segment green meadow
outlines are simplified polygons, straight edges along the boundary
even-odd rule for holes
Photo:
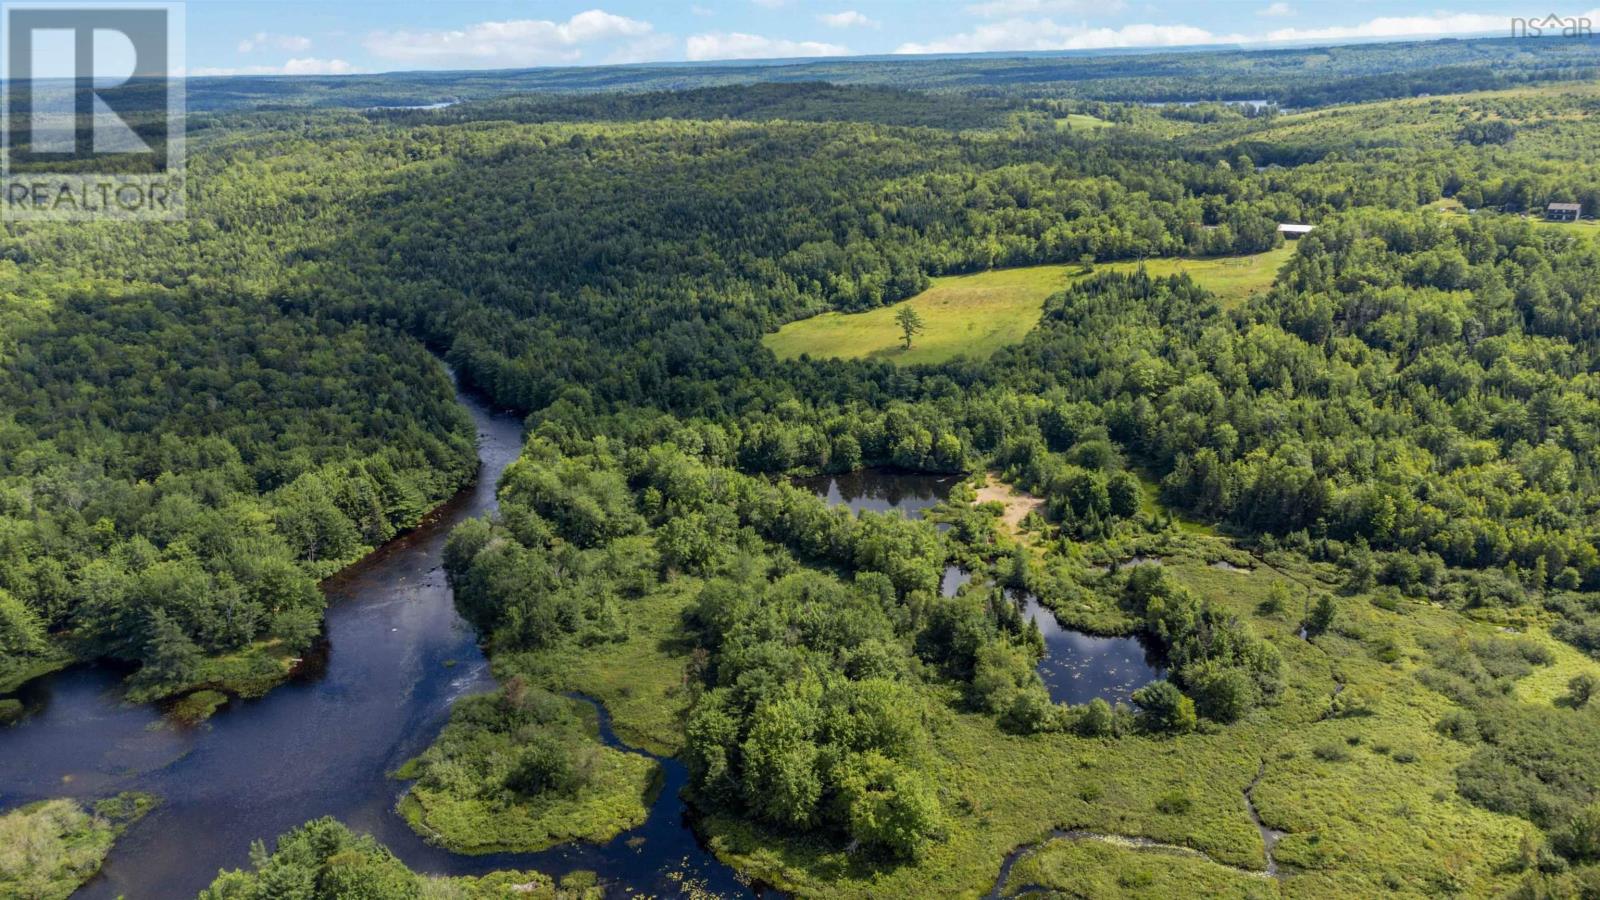
[[[1087,275],[1078,264],[1059,264],[1005,269],[936,278],[926,291],[901,303],[853,314],[831,312],[789,323],[762,340],[781,360],[808,354],[814,358],[883,359],[899,365],[937,364],[962,356],[984,360],[1001,347],[1018,342],[1037,323],[1046,298]],[[1099,264],[1094,271],[1130,271],[1143,264],[1152,275],[1164,276],[1185,272],[1231,306],[1271,286],[1279,268],[1294,251],[1291,244],[1256,255],[1209,258],[1162,258]],[[909,305],[922,317],[927,330],[904,350],[895,316],[901,305]]]
[[[1091,115],[1079,113],[1070,113],[1064,117],[1056,119],[1056,126],[1058,130],[1068,131],[1081,134],[1086,133],[1092,133],[1110,127],[1115,123]]]

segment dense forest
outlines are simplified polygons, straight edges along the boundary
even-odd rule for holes
[[[800,895],[970,895],[991,889],[1005,855],[1043,841],[1025,869],[1052,890],[1051,859],[1078,846],[1050,831],[1167,845],[1238,894],[1583,896],[1600,881],[1600,488],[1600,252],[1592,226],[1539,221],[1550,201],[1600,209],[1600,94],[1586,75],[1589,42],[1458,42],[1251,53],[860,62],[690,70],[623,67],[591,75],[663,92],[586,95],[556,72],[323,83],[198,86],[190,222],[144,228],[16,226],[0,239],[0,410],[0,690],[76,659],[128,661],[131,698],[266,690],[319,635],[319,580],[414,524],[473,475],[471,422],[452,399],[452,376],[527,417],[527,446],[499,483],[500,511],[454,532],[443,560],[459,608],[489,652],[500,688],[464,703],[437,742],[405,767],[407,818],[441,843],[529,849],[546,839],[611,836],[637,820],[654,775],[644,758],[597,747],[567,692],[597,698],[623,737],[685,764],[697,829],[740,872]],[[800,318],[871,311],[918,296],[937,278],[1029,265],[1070,269],[1019,343],[930,366],[813,353],[779,361],[760,338]],[[551,896],[590,890],[527,872],[462,882],[418,875],[369,837],[317,820],[219,878],[207,896],[486,896],[511,886]],[[1083,635],[1139,637],[1163,673],[1122,702],[1057,702],[1037,670],[1048,650],[1025,596]],[[873,467],[954,476],[955,490],[920,519],[834,507],[792,478]],[[1281,252],[1284,222],[1310,224],[1267,289],[1233,299],[1184,274],[1157,277],[1140,260]],[[535,92],[428,111],[313,108],[425,90],[461,97],[511,88]],[[1114,842],[1074,863],[1132,876],[1140,851]],[[1013,518],[990,482],[1033,504]],[[1269,99],[1263,109],[1185,100]],[[617,821],[552,822],[578,809]]]

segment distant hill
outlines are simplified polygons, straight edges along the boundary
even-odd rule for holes
[[[1081,53],[886,57],[710,63],[666,64],[333,76],[249,76],[194,78],[188,84],[188,108],[197,112],[244,108],[413,106],[490,99],[510,94],[678,91],[763,83],[823,82],[921,90],[974,92],[998,97],[1037,96],[1144,102],[1219,100],[1264,100],[1291,107],[1487,89],[1541,81],[1575,80],[1600,76],[1595,39],[1479,38],[1320,47]]]

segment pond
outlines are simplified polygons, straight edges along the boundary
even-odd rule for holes
[[[920,518],[925,511],[948,498],[952,490],[961,480],[960,476],[915,473],[886,469],[866,469],[843,474],[816,476],[796,479],[795,485],[812,491],[831,505],[844,505],[856,512],[867,510],[878,512],[896,510],[912,518]]]
[[[1023,615],[1037,624],[1045,640],[1046,652],[1037,669],[1053,701],[1080,705],[1098,697],[1113,703],[1130,701],[1133,691],[1164,676],[1156,655],[1140,638],[1095,636],[1063,627],[1054,614],[1030,594],[1012,595]],[[948,497],[960,476],[930,475],[867,468],[853,473],[800,479],[796,482],[827,500],[830,505],[846,505],[853,510],[900,511],[914,518]],[[972,576],[955,566],[946,568],[941,578],[941,593],[952,597]],[[1123,565],[1156,563],[1160,560],[1136,558]]]
[[[80,666],[29,684],[22,694],[29,715],[16,726],[0,729],[0,810],[51,797],[97,798],[128,789],[155,793],[163,803],[118,841],[101,873],[78,897],[192,897],[224,868],[248,867],[250,841],[271,838],[312,818],[329,815],[376,837],[418,872],[458,875],[526,867],[558,876],[574,870],[596,870],[612,896],[679,893],[687,882],[724,896],[749,895],[751,889],[698,844],[678,793],[688,778],[681,763],[662,759],[665,785],[645,824],[604,845],[570,844],[531,854],[459,855],[426,844],[393,810],[407,786],[386,775],[427,746],[441,729],[456,698],[494,687],[475,635],[458,615],[441,565],[444,541],[455,524],[494,509],[496,481],[522,448],[521,422],[465,393],[460,397],[477,423],[482,467],[477,482],[442,507],[425,523],[324,584],[329,601],[324,658],[296,680],[256,700],[234,701],[201,727],[172,726],[152,707],[121,704],[120,681],[127,673],[103,666]],[[617,743],[603,714],[602,738]]]
[[[1078,705],[1100,698],[1112,703],[1130,703],[1133,692],[1152,681],[1164,678],[1157,652],[1138,637],[1107,637],[1092,635],[1063,627],[1054,613],[1029,593],[1012,594],[1024,616],[1037,625],[1045,641],[1045,655],[1038,665],[1038,671],[1053,701]]]

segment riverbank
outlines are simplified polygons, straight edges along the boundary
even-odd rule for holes
[[[393,810],[397,792],[387,773],[422,750],[442,726],[454,701],[491,686],[476,634],[461,621],[441,569],[444,542],[457,523],[493,510],[499,474],[522,450],[521,417],[494,412],[472,393],[459,392],[458,399],[471,415],[478,444],[478,477],[407,531],[321,583],[328,601],[321,650],[242,697],[234,693],[225,710],[194,727],[166,719],[167,706],[123,703],[125,669],[84,663],[29,682],[18,695],[27,711],[22,721],[0,731],[0,802],[9,808],[60,796],[85,802],[132,788],[162,797],[161,806],[125,833],[108,854],[103,871],[80,894],[90,900],[127,896],[191,896],[210,883],[218,869],[248,864],[250,843],[328,814],[389,840],[426,869],[447,873],[480,874],[483,861],[458,860],[417,840]],[[192,703],[198,714],[217,704],[213,695]]]

